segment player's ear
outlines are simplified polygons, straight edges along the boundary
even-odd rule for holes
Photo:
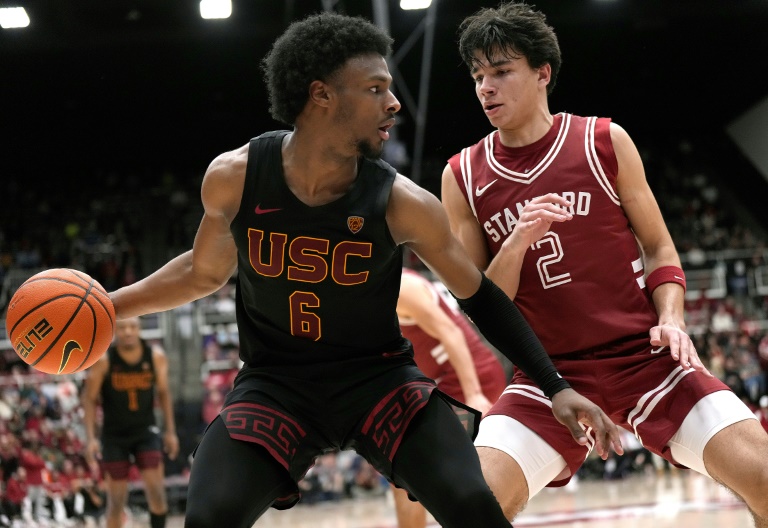
[[[312,102],[321,106],[325,107],[329,106],[331,98],[330,87],[327,83],[319,80],[314,80],[309,87],[309,97]]]
[[[537,69],[538,73],[538,82],[546,86],[550,84],[552,71],[550,63],[546,63]]]

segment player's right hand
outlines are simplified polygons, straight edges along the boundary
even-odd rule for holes
[[[519,217],[511,236],[505,241],[503,245],[513,245],[526,248],[540,239],[548,232],[553,222],[563,222],[571,220],[574,216],[567,210],[572,204],[562,197],[554,193],[551,193],[534,198],[524,206],[520,212]]]
[[[623,449],[618,428],[603,411],[600,407],[570,388],[557,392],[552,398],[552,411],[556,419],[569,429],[574,439],[581,445],[588,445],[588,439],[582,425],[592,428],[592,434],[595,439],[595,450],[603,460],[607,460],[611,446],[618,455],[623,454]]]
[[[85,459],[89,466],[92,468],[96,466],[101,458],[101,445],[99,439],[92,439],[87,441],[85,448]]]

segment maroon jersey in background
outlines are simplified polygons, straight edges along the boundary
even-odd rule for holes
[[[457,376],[440,341],[431,336],[418,326],[414,320],[409,318],[399,318],[400,326],[403,336],[412,343],[414,351],[414,358],[420,370],[429,377],[436,380],[440,388],[441,381],[457,380]],[[473,362],[478,373],[486,366],[493,369],[501,367],[499,361],[494,354],[485,344],[477,333],[457,307],[449,303],[450,298],[446,298],[447,292],[442,294],[437,285],[427,280],[429,287],[441,309],[462,332],[472,355]],[[420,275],[413,270],[403,269],[404,274]],[[450,395],[464,402],[462,394]]]

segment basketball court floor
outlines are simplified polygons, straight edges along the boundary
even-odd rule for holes
[[[746,507],[725,489],[706,478],[690,471],[676,471],[669,475],[638,475],[615,481],[577,481],[559,489],[546,489],[534,498],[513,525],[517,528],[531,527],[544,528],[748,528],[754,525]],[[397,528],[391,496],[365,499],[348,499],[340,502],[298,506],[286,511],[269,510],[254,526],[261,528]],[[168,528],[180,528],[184,525],[181,517],[174,517],[168,524]],[[428,528],[439,527],[432,520]],[[137,528],[144,524],[132,523]]]

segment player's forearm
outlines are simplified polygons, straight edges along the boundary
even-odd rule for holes
[[[228,280],[229,276],[215,276],[211,274],[203,273],[193,267],[192,252],[188,251],[172,260],[146,278],[110,293],[118,319],[122,319],[169,310],[196,300],[217,291]]]
[[[660,324],[675,324],[681,328],[685,328],[684,317],[684,309],[685,289],[681,284],[673,282],[664,282],[653,289],[651,296],[658,315]],[[654,285],[649,282],[653,279],[652,275],[666,269],[679,268],[681,280],[684,284],[684,275],[678,255],[671,241],[667,244],[661,244],[657,247],[644,247],[644,265],[647,271],[646,286],[650,288]]]
[[[479,381],[471,353],[467,345],[463,333],[457,328],[450,330],[450,334],[444,336],[441,340],[450,362],[456,373],[465,399],[467,399],[477,394],[482,393],[482,387]]]
[[[526,320],[511,300],[489,279],[483,277],[480,288],[472,297],[465,299],[457,299],[461,307],[473,321],[488,341],[540,386],[544,393],[549,397],[570,386],[560,375],[539,340]]]
[[[526,252],[527,248],[521,248],[504,244],[498,253],[491,262],[486,271],[486,276],[496,284],[508,295],[510,299],[514,299],[518,291],[523,260]]]
[[[172,400],[169,391],[160,391],[158,394],[158,399],[162,410],[164,425],[164,432],[169,433],[176,434],[175,419],[173,410]]]
[[[659,317],[659,325],[671,324],[683,329],[686,327],[684,317],[684,290],[680,285],[673,283],[665,283],[658,286],[654,291],[652,297],[655,307]]]
[[[96,438],[95,411],[95,404],[85,397],[82,401],[83,413],[83,422],[87,440],[90,441]]]

